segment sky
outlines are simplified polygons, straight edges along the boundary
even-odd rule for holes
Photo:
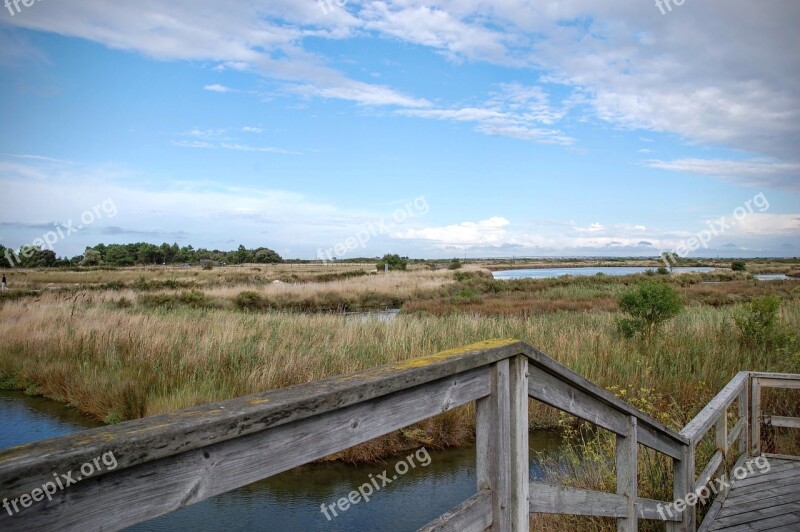
[[[0,244],[13,248],[43,242],[60,256],[75,256],[96,243],[165,242],[222,250],[266,246],[289,258],[349,258],[397,253],[417,258],[575,256],[654,256],[669,250],[689,257],[800,256],[800,3],[796,1],[686,0],[681,4],[643,0],[441,0],[436,3],[413,0],[364,1],[352,0],[189,0],[118,2],[94,0],[25,0],[0,7]]]

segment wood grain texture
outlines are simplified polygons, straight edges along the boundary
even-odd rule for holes
[[[444,514],[418,531],[419,532],[482,532],[492,526],[492,494],[486,490],[482,490],[455,508]]]
[[[483,397],[490,393],[490,369],[485,367],[341,409],[208,446],[84,480],[57,493],[52,501],[37,502],[36,506],[10,518],[7,514],[0,515],[0,530],[119,529],[153,518],[342,450]]]
[[[375,368],[352,374],[187,409],[172,413],[79,432],[63,437],[16,447],[0,452],[0,484],[6,492],[18,493],[30,491],[51,477],[53,472],[74,470],[110,450],[114,451],[120,469],[201,448],[328,412],[490,364],[522,352],[522,343],[512,340],[494,340],[480,343],[396,364]]]

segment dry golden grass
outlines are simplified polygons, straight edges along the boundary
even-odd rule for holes
[[[684,407],[684,417],[674,423],[685,422],[739,370],[799,371],[800,353],[747,349],[738,342],[732,317],[735,307],[690,306],[666,328],[649,348],[615,336],[616,312],[557,312],[533,316],[494,316],[460,313],[438,317],[402,315],[392,322],[354,319],[329,314],[251,313],[228,309],[151,309],[136,305],[119,309],[119,298],[136,299],[136,292],[124,291],[46,292],[32,299],[5,302],[0,310],[0,374],[5,386],[26,388],[74,405],[91,416],[111,422],[150,415],[315,380],[416,357],[490,338],[512,337],[530,342],[588,379],[606,387],[649,388],[673,398]],[[373,458],[408,444],[410,436],[435,447],[458,444],[470,439],[473,421],[469,410],[460,410],[351,452],[347,458]],[[800,301],[785,301],[781,315],[787,329],[800,332]],[[530,415],[533,426],[552,426],[556,420],[536,407]],[[399,290],[390,277],[374,281],[386,289]],[[439,272],[419,274],[422,281],[439,282]],[[357,284],[342,280],[339,290],[358,290]],[[216,297],[226,297],[230,294],[223,288],[208,290]],[[371,282],[367,277],[354,281]]]
[[[475,266],[452,271],[420,269],[410,272],[360,276],[324,282],[313,281],[324,275],[364,270],[360,266],[274,265],[218,268],[210,271],[151,268],[85,271],[15,271],[12,283],[27,275],[29,287],[68,286],[66,290],[44,290],[26,298],[0,300],[0,385],[28,389],[70,403],[89,415],[110,422],[145,416],[357,371],[491,338],[512,337],[527,341],[600,386],[655,390],[682,405],[683,417],[672,424],[678,429],[738,370],[800,371],[798,353],[782,350],[753,349],[740,344],[733,322],[734,304],[766,292],[777,292],[783,299],[782,320],[787,331],[800,332],[800,304],[796,282],[758,283],[740,281],[704,286],[689,278],[677,281],[691,305],[648,347],[616,337],[616,299],[636,278],[559,279],[497,284]],[[471,437],[474,420],[467,407],[344,453],[346,459],[373,459],[418,442],[434,447],[460,444]],[[385,307],[404,304],[403,314],[394,321],[350,319],[341,314],[277,312],[269,308],[324,310]],[[255,292],[264,304],[255,312],[238,311],[235,299],[244,291]],[[531,410],[532,426],[553,426],[557,418],[541,407]],[[279,284],[270,282],[281,275],[296,281]]]

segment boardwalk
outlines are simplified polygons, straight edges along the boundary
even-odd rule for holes
[[[708,530],[729,532],[779,530],[800,530],[800,460],[785,460],[773,458],[770,462],[771,466],[769,471],[751,478],[745,478],[734,483],[729,495],[722,505],[722,509],[716,517]]]
[[[800,429],[800,419],[762,411],[763,389],[800,390],[800,374],[740,372],[679,433],[587,380],[526,343],[509,339],[493,340],[343,376],[104,427],[0,451],[0,499],[14,509],[0,512],[0,531],[120,530],[330,455],[464,405],[475,405],[475,494],[421,529],[427,532],[528,532],[530,514],[563,514],[613,518],[619,532],[637,532],[640,519],[664,521],[668,532],[693,532],[699,530],[800,530],[799,462],[762,452],[760,426]],[[616,488],[612,491],[593,491],[529,479],[529,402],[531,398],[615,434]],[[670,500],[652,500],[639,493],[640,451],[644,446],[666,457],[673,467]],[[704,520],[697,524],[696,495],[732,475],[743,480],[729,492],[724,485]],[[714,437],[715,452],[698,463],[697,447],[708,436]],[[770,468],[759,466],[759,474],[739,475],[740,465],[769,459]],[[103,470],[98,461],[111,453],[115,468]],[[58,471],[67,484],[57,487]]]

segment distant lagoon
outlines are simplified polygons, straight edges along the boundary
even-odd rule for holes
[[[623,276],[643,273],[648,270],[656,270],[652,267],[585,267],[565,268],[522,269],[499,271],[493,272],[494,278],[500,280],[523,279],[538,279],[555,278],[567,275],[578,276],[590,276],[601,274],[612,276]],[[708,267],[681,267],[673,269],[674,272],[686,273],[705,273],[713,271],[716,268]]]

